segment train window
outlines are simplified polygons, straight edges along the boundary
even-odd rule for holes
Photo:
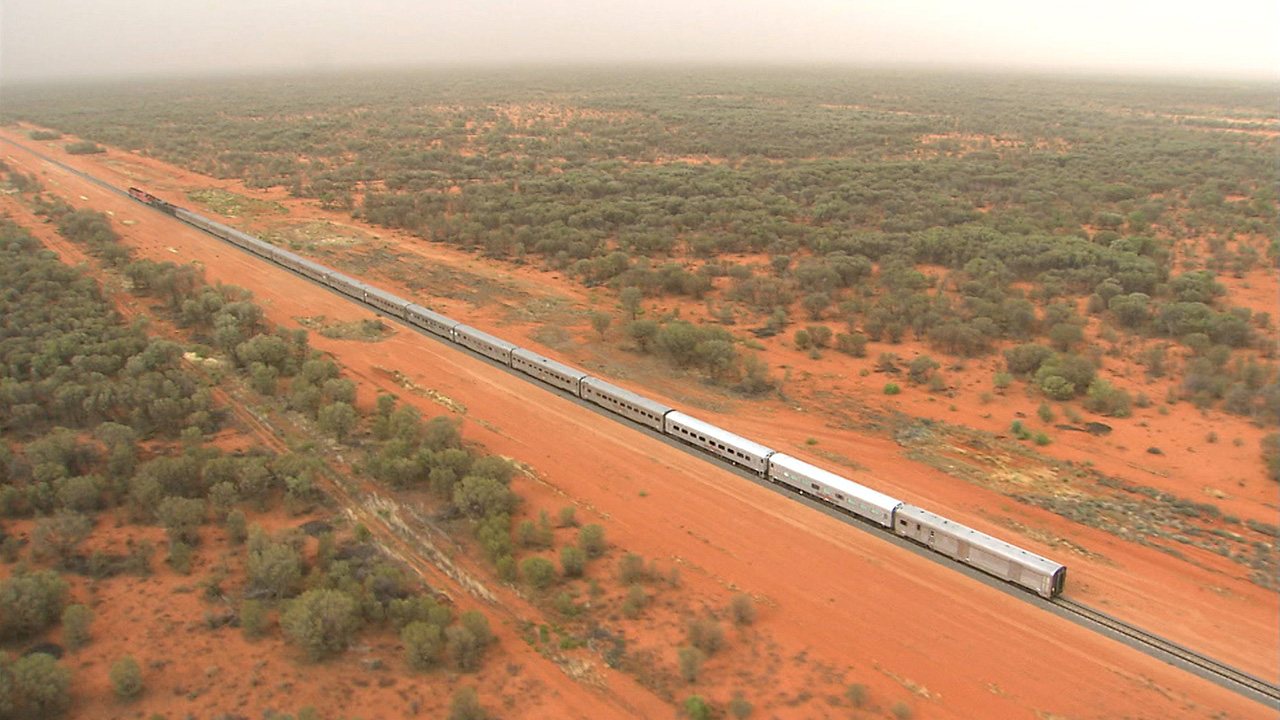
[[[836,498],[839,500],[843,501],[844,499],[844,497],[840,494],[836,494]]]
[[[820,489],[818,484],[812,483],[811,482],[811,486],[814,490],[818,490]]]

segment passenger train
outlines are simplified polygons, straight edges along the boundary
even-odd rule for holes
[[[1047,598],[1058,596],[1064,588],[1067,567],[998,539],[886,495],[808,463],[742,437],[626,389],[472,327],[166,201],[133,186],[127,192],[133,198],[204,231],[437,336],[492,359],[541,382],[564,391],[647,428],[673,438],[797,492],[816,499],[947,556]]]

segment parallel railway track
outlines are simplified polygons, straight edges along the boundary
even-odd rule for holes
[[[1113,634],[1127,639],[1144,647],[1148,653],[1171,664],[1189,666],[1198,670],[1201,675],[1222,685],[1237,690],[1244,690],[1276,707],[1280,707],[1280,686],[1261,679],[1178,644],[1170,641],[1068,598],[1060,596],[1049,602],[1093,624],[1109,630]]]

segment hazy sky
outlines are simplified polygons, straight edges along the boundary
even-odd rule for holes
[[[788,62],[916,65],[1215,76],[1280,77],[1278,0],[1236,0],[1219,4],[1181,0],[791,0],[403,0],[0,0],[0,80],[133,74],[210,74],[281,69],[333,69],[371,66],[588,62]]]

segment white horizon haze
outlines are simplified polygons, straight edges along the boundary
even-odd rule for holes
[[[194,76],[306,70],[335,71],[398,66],[495,66],[529,64],[753,64],[826,64],[1252,79],[1280,79],[1280,4],[1272,0],[1241,0],[1211,15],[1203,4],[1130,0],[1029,3],[1006,0],[870,2],[866,0],[651,0],[641,3],[612,0],[366,0],[94,0],[3,0],[0,4],[0,82],[141,76]]]

